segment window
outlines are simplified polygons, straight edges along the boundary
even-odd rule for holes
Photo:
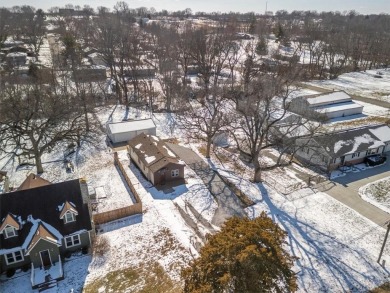
[[[306,150],[307,154],[309,154],[310,150],[309,146],[308,148],[307,146],[307,152]]]
[[[23,255],[21,251],[16,251],[5,255],[6,257],[5,256],[7,264],[7,265],[23,261],[24,260]]]
[[[69,211],[65,213],[65,218],[64,216],[65,222],[65,223],[74,222],[75,220],[75,216],[71,211],[70,213]]]
[[[173,170],[171,172],[171,177],[178,177],[179,175],[179,170],[177,169]]]
[[[79,234],[77,234],[72,236],[66,237],[65,236],[65,241],[66,247],[72,247],[80,244],[80,238]]]
[[[366,155],[376,154],[378,150],[379,149],[369,149],[368,151],[367,149]]]
[[[17,234],[15,228],[10,226],[8,226],[4,229],[5,233],[5,238],[10,238],[16,236],[17,236]]]
[[[325,156],[323,156],[322,159],[323,162],[327,164],[328,164],[328,158]]]
[[[361,156],[360,155],[359,151],[358,153],[356,153],[352,154],[352,158],[357,157]]]

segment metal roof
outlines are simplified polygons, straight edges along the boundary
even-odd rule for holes
[[[124,122],[109,123],[108,126],[109,129],[112,134],[124,133],[129,132],[141,130],[157,128],[152,119],[142,119],[144,120],[122,121]]]

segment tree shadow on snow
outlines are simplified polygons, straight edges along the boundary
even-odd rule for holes
[[[297,213],[291,215],[275,206],[266,189],[262,184],[257,184],[263,198],[263,203],[269,207],[270,214],[269,215],[275,222],[279,223],[284,230],[288,232],[288,242],[293,256],[300,257],[295,263],[299,269],[298,273],[297,271],[300,289],[306,292],[313,292],[317,290],[324,292],[328,291],[330,286],[328,279],[332,278],[334,283],[345,292],[362,292],[367,290],[367,283],[380,283],[381,280],[377,280],[375,276],[371,276],[364,272],[359,271],[359,269],[351,266],[351,256],[362,263],[359,267],[365,267],[366,272],[375,271],[380,268],[373,259],[366,256],[366,254],[362,254],[362,250],[358,251],[350,246],[354,241],[353,239],[346,244],[339,241],[333,236],[324,233],[320,231],[313,226],[301,221],[296,217]],[[326,267],[326,274],[323,272],[319,273],[319,268],[324,266]],[[348,254],[348,259],[342,259],[342,254]],[[311,279],[314,284],[307,283],[307,278]],[[306,240],[303,243],[302,239]],[[303,260],[302,256],[306,257]]]

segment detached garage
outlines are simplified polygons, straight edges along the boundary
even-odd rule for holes
[[[145,119],[141,120],[126,121],[114,123],[107,123],[107,134],[110,140],[114,144],[119,143],[126,142],[130,140],[138,135],[142,133],[152,135],[156,135],[156,126],[152,119]]]

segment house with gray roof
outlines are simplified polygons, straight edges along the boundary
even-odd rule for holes
[[[163,185],[169,182],[172,185],[179,185],[184,183],[184,168],[185,164],[177,157],[177,155],[170,150],[163,140],[153,135],[147,135],[142,133],[132,139],[128,143],[128,153],[133,162],[134,162],[149,181],[154,185]]]
[[[366,157],[377,154],[382,154],[390,152],[390,127],[386,125],[377,125],[375,126],[368,126],[340,131],[311,137],[304,137],[296,139],[296,144],[298,148],[296,155],[298,159],[315,165],[327,171],[331,171],[336,169],[341,166],[349,166],[363,162]]]

